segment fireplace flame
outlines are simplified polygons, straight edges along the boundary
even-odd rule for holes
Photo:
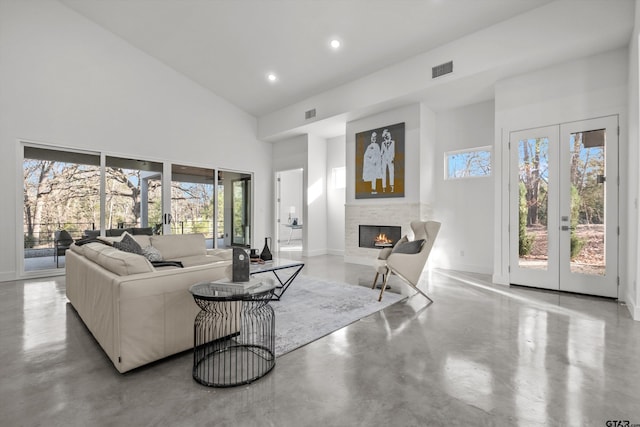
[[[374,244],[377,246],[391,246],[393,242],[383,233],[379,233],[374,240]]]

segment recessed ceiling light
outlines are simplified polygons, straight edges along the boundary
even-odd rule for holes
[[[330,45],[333,49],[338,49],[341,45],[340,41],[336,39],[332,39],[334,40],[331,40]]]
[[[267,79],[271,82],[275,82],[277,80],[277,76],[273,73],[269,73],[267,76]]]

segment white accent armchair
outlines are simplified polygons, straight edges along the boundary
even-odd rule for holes
[[[380,302],[386,288],[389,275],[394,274],[401,278],[414,288],[419,293],[426,297],[430,301],[434,301],[417,287],[422,272],[442,223],[434,221],[411,221],[411,227],[414,233],[414,238],[411,242],[406,235],[395,244],[393,248],[386,248],[381,251],[375,263],[376,273],[372,288],[375,288],[380,274],[383,274],[383,283],[379,298]]]

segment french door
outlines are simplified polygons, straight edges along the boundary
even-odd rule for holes
[[[250,207],[251,195],[251,181],[250,177],[243,177],[241,178],[232,180],[232,246],[250,247],[250,238],[251,234],[250,229],[250,215],[251,211]]]
[[[527,286],[617,298],[618,269],[618,116],[599,118],[534,129],[510,132],[510,251],[510,283]]]

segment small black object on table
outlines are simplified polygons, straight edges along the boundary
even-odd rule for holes
[[[213,387],[227,387],[251,383],[270,372],[275,365],[275,320],[273,308],[269,304],[276,286],[273,280],[269,278],[252,279],[248,282],[227,282],[223,281],[198,283],[189,288],[195,301],[202,310],[195,318],[194,327],[194,345],[193,378],[201,384]]]

